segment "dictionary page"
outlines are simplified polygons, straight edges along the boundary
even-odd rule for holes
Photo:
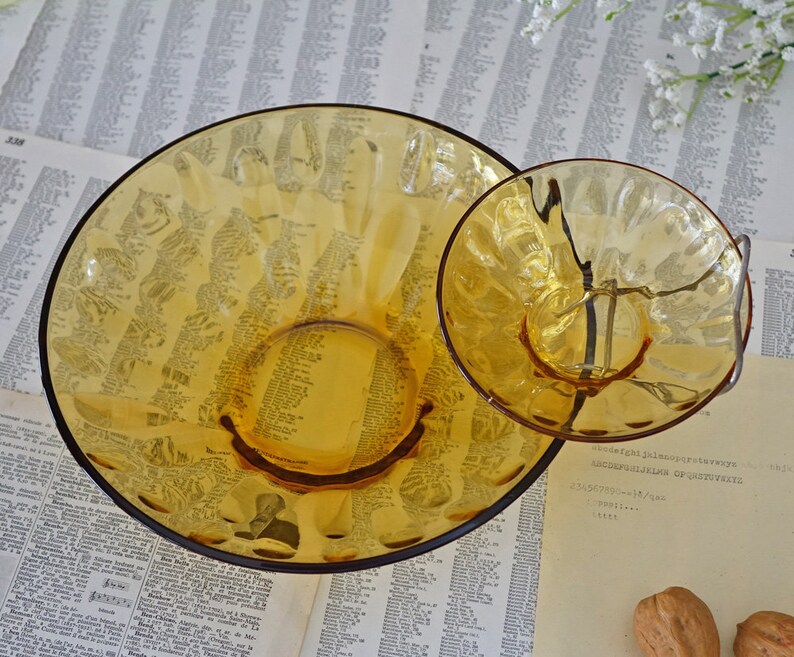
[[[784,359],[748,355],[738,385],[690,419],[661,434],[625,444],[569,444],[549,468],[535,643],[536,655],[638,655],[632,631],[632,615],[638,601],[673,585],[689,588],[710,606],[720,633],[723,657],[730,657],[737,624],[759,609],[791,612],[791,582],[794,577],[794,535],[791,530],[790,510],[794,501],[794,449],[790,443],[794,416],[790,393],[794,386],[794,366]]]
[[[753,240],[749,271],[751,278],[754,310],[753,323],[747,350],[752,353],[781,358],[794,359],[794,243],[774,242],[759,240]],[[794,365],[790,360],[790,367]]]
[[[29,31],[45,0],[0,0],[0,44],[2,44],[0,59],[0,90],[5,84],[24,45]]]
[[[169,543],[124,514],[94,486],[72,458],[49,419],[49,411],[42,397],[0,390],[0,574],[0,656],[71,654],[94,656],[172,655],[201,653],[245,657],[256,655],[297,655],[318,581],[318,577],[263,574],[202,557]]]
[[[81,0],[77,2],[46,2],[0,96],[0,127],[104,150],[141,157],[187,132],[231,115],[281,105],[311,102],[342,102],[408,109],[419,62],[426,4],[423,0],[271,0],[261,3],[240,3],[221,0],[100,2]]]
[[[464,655],[468,657],[519,656],[531,654],[537,590],[535,576],[538,570],[540,532],[543,522],[543,497],[545,477],[541,477],[517,501],[485,525],[440,549],[390,566],[366,571],[323,576],[300,657],[321,657],[327,655],[347,655],[351,657],[398,657],[426,655]]]
[[[83,214],[115,178],[135,164],[136,159],[99,152],[0,128],[0,387],[37,394],[42,390],[39,373],[37,331],[43,296],[56,258],[69,235]]]

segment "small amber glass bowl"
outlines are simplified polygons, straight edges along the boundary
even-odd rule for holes
[[[748,271],[749,241],[743,236],[736,240],[704,202],[673,181],[644,168],[614,161],[579,159],[542,164],[503,181],[476,202],[457,225],[442,257],[437,288],[438,313],[445,341],[463,375],[488,402],[519,424],[562,438],[583,441],[615,441],[637,438],[664,430],[701,409],[713,396],[735,384],[750,327],[751,305]],[[737,242],[746,244],[744,256]]]

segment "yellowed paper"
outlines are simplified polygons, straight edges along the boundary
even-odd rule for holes
[[[757,610],[775,610],[794,614],[794,400],[794,361],[747,355],[742,376],[735,389],[713,401],[703,412],[666,432],[633,442],[597,445],[568,443],[550,467],[542,550],[534,655],[561,657],[615,657],[641,654],[632,635],[632,615],[637,601],[673,585],[690,588],[710,606],[721,636],[721,656],[730,657],[737,624]]]

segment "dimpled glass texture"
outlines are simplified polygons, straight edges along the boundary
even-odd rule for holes
[[[508,163],[462,135],[412,116],[370,108],[325,105],[281,108],[231,119],[179,139],[131,170],[91,208],[70,237],[49,283],[41,322],[42,370],[46,393],[58,427],[77,461],[118,505],[158,533],[197,552],[246,566],[288,572],[330,572],[381,565],[442,545],[494,516],[536,480],[558,449],[561,442],[512,422],[485,402],[460,375],[441,337],[435,306],[435,282],[441,255],[454,225],[477,197],[515,171]]]
[[[725,386],[744,347],[750,326],[749,280],[741,275],[742,255],[727,230],[702,202],[671,180],[633,165],[601,160],[570,160],[540,165],[499,184],[475,204],[458,225],[445,254],[439,278],[439,313],[446,340],[462,372],[485,399],[517,423],[570,440],[614,442],[659,432],[696,412]]]

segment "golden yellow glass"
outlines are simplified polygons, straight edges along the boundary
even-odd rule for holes
[[[456,222],[481,194],[515,171],[505,160],[463,135],[409,115],[369,108],[330,105],[283,108],[234,118],[186,136],[145,160],[110,188],[81,221],[58,260],[46,296],[41,324],[43,381],[57,425],[77,461],[118,505],[163,536],[201,553],[243,565],[292,572],[326,572],[381,565],[442,545],[495,515],[539,477],[561,442],[510,421],[482,400],[460,375],[441,337],[435,309],[435,280],[442,252]]]
[[[457,226],[444,255],[439,280],[439,314],[446,341],[464,375],[488,402],[522,425],[563,438],[586,441],[626,440],[658,432],[693,414],[736,378],[750,326],[750,297],[746,258],[718,218],[696,197],[669,179],[637,166],[604,160],[569,160],[540,165],[500,183],[473,206]]]

